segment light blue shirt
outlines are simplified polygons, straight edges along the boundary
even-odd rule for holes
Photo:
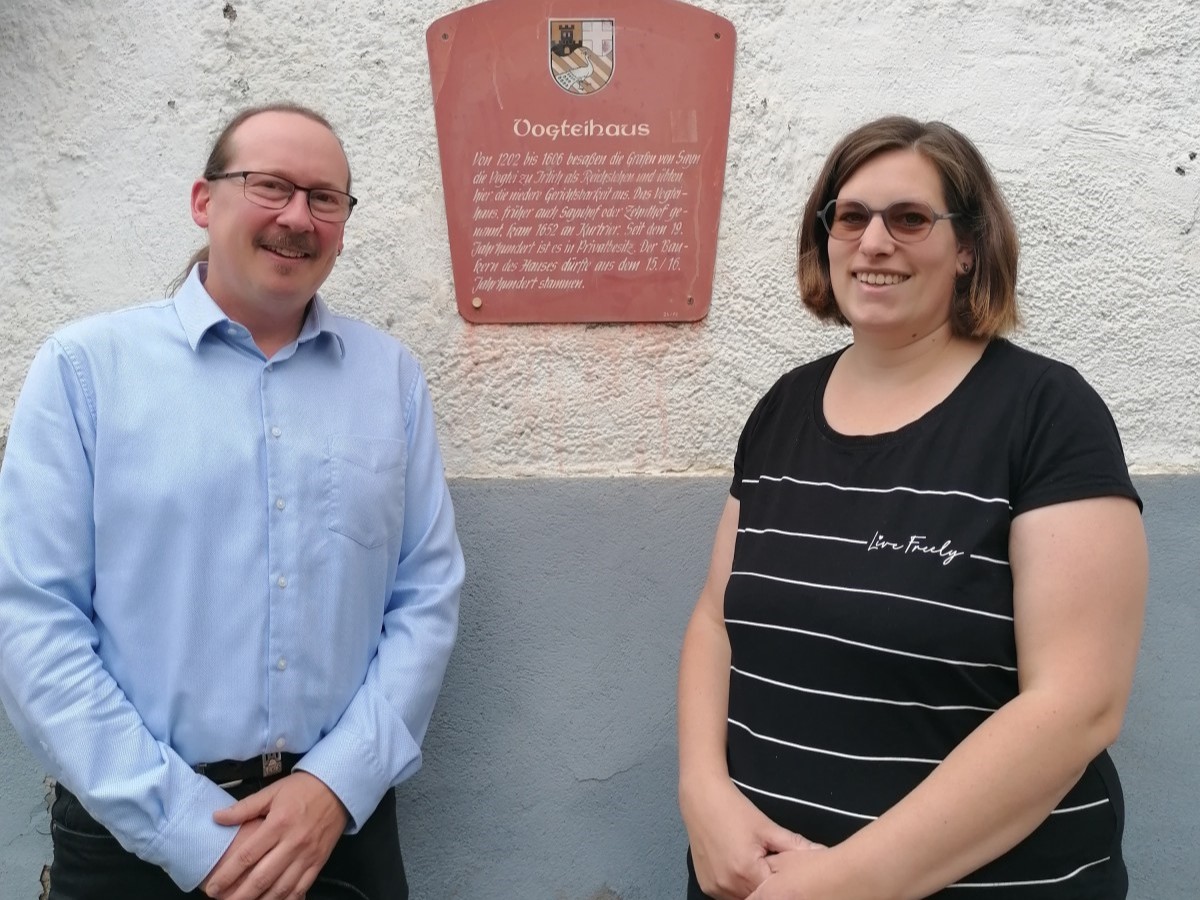
[[[425,379],[416,361],[398,341],[362,323],[332,314],[316,296],[297,340],[266,360],[243,327],[228,320],[203,287],[200,265],[174,298],[77,322],[50,339],[36,357],[14,413],[0,477],[0,696],[16,729],[40,760],[127,849],[164,868],[181,888],[191,890],[211,871],[237,830],[212,823],[212,812],[233,802],[227,793],[191,769],[194,764],[286,751],[305,754],[299,766],[327,784],[350,812],[352,831],[361,826],[390,786],[413,774],[456,632],[463,563]]]

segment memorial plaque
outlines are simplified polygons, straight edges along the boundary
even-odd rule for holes
[[[676,0],[490,0],[440,18],[429,27],[427,38],[455,289],[460,315],[475,323],[694,321],[706,316],[711,296],[731,105],[735,32],[729,20]]]

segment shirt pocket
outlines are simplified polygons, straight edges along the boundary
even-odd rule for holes
[[[332,435],[329,440],[327,467],[329,474],[329,530],[349,538],[369,550],[382,545],[397,533],[402,526],[407,448],[403,441],[352,435]]]

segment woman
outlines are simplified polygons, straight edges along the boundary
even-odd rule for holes
[[[1002,898],[1124,898],[1127,880],[1120,848],[1123,813],[1120,785],[1105,749],[1116,739],[1131,685],[1145,597],[1147,560],[1139,507],[1111,416],[1095,392],[1069,367],[1018,348],[1001,337],[1016,325],[1017,241],[1009,212],[984,160],[969,140],[945,124],[891,117],[858,128],[834,148],[808,201],[800,236],[799,277],[803,301],[818,317],[850,325],[853,344],[782,377],[753,410],[740,439],[730,496],[718,526],[707,580],[686,633],[679,669],[680,803],[689,838],[689,898],[796,900],[945,897]]]

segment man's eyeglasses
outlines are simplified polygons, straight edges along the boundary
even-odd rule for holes
[[[298,189],[306,194],[308,209],[315,219],[332,223],[341,223],[347,220],[358,200],[348,193],[328,188],[308,187],[300,186],[283,177],[268,173],[248,171],[238,171],[206,176],[207,181],[239,178],[243,179],[244,194],[247,200],[259,206],[270,209],[283,209]]]
[[[830,201],[817,215],[831,238],[839,240],[854,240],[862,236],[874,216],[880,215],[887,231],[897,241],[903,243],[916,243],[925,240],[939,220],[957,218],[960,213],[936,213],[929,205],[919,201],[898,201],[881,210],[873,209],[856,200],[835,200]]]

